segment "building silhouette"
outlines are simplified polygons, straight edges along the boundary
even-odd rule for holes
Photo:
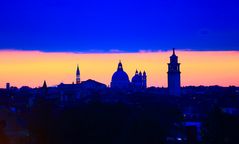
[[[9,90],[10,90],[10,83],[6,83],[6,89]]]
[[[143,88],[147,88],[147,76],[145,71],[143,72],[142,81],[142,86]]]
[[[117,71],[113,74],[111,82],[111,88],[115,88],[122,89],[129,88],[130,84],[129,78],[127,73],[123,70],[123,67],[121,61],[119,61],[117,69]]]
[[[44,80],[42,88],[45,89],[47,89],[47,84],[45,80]]]
[[[132,79],[131,83],[132,87],[137,89],[146,88],[147,86],[147,76],[145,71],[144,70],[143,75],[141,71],[139,72],[136,70],[135,74],[132,78]]]
[[[121,89],[125,89],[132,88],[138,90],[147,88],[147,76],[145,70],[142,74],[141,70],[139,73],[137,69],[135,73],[136,74],[132,77],[132,81],[130,82],[128,75],[123,69],[123,67],[121,61],[118,64],[118,66],[117,71],[113,74],[110,87],[113,88]]]
[[[180,96],[181,93],[180,88],[181,90],[181,86],[180,82],[181,84],[180,76],[181,72],[180,71],[180,63],[178,63],[178,58],[175,53],[175,49],[173,47],[173,53],[170,57],[170,63],[168,63],[168,89],[169,95],[174,96]]]
[[[76,76],[76,84],[80,84],[80,74],[79,65],[77,65]]]

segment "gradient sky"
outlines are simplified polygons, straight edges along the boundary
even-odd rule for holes
[[[11,85],[19,87],[25,85],[33,87],[43,86],[42,85],[45,79],[50,87],[62,83],[72,83],[75,79],[76,66],[79,64],[81,75],[81,80],[93,79],[108,85],[110,84],[112,74],[116,71],[119,60],[122,61],[124,70],[128,73],[130,80],[134,74],[136,69],[146,71],[148,76],[148,86],[167,86],[167,64],[169,61],[169,56],[173,53],[170,51],[127,53],[88,53],[81,53],[51,52],[29,51],[2,50],[0,53],[0,65],[1,69],[0,74],[0,87],[5,87],[5,82],[10,82]],[[234,85],[239,86],[239,51],[233,51],[176,51],[176,53],[179,57],[179,61],[181,64],[181,72],[182,86],[195,85],[218,85],[225,86]]]
[[[146,70],[148,73],[149,86],[167,86],[167,66],[168,58],[171,54],[170,50],[175,47],[182,63],[182,85],[220,85],[224,86],[233,85],[239,86],[238,76],[239,70],[239,9],[237,0],[151,0],[144,1],[136,0],[20,0],[0,0],[0,7],[0,86],[4,87],[5,83],[9,82],[16,86],[28,85],[33,87],[42,85],[43,80],[47,80],[49,85],[56,85],[61,82],[70,83],[75,80],[75,73],[76,63],[80,65],[82,80],[93,79],[97,80],[106,84],[110,83],[111,76],[116,69],[119,59],[122,60],[124,67],[130,78],[134,75],[135,69]]]
[[[239,12],[237,0],[148,0],[146,1],[134,0],[57,0],[0,0],[0,49],[34,50],[52,52],[116,52],[120,51],[127,52],[136,52],[144,50],[150,51],[167,50],[172,48],[209,51],[220,50],[239,50]]]

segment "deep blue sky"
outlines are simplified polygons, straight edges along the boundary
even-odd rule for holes
[[[16,49],[50,51],[97,52],[105,52],[116,49],[122,51],[133,52],[141,50],[165,50],[174,47],[181,49],[204,50],[239,50],[239,3],[235,0],[146,0],[144,1],[134,0],[43,0],[0,0],[0,48],[3,49],[9,48]]]

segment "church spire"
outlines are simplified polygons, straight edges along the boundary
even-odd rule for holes
[[[123,67],[120,59],[119,62],[118,66],[117,71],[123,71]]]
[[[46,89],[47,87],[47,85],[45,79],[42,87],[42,88]]]
[[[79,84],[80,82],[80,74],[79,65],[77,64],[76,77],[76,84]]]
[[[140,76],[142,76],[142,72],[140,70],[139,75]]]
[[[138,71],[137,68],[135,73],[137,76],[138,72]]]
[[[42,96],[47,96],[47,92],[48,90],[46,81],[44,80],[43,86],[42,87],[42,91],[41,92]]]
[[[76,75],[80,75],[79,66],[77,63],[77,68]]]
[[[146,76],[146,72],[144,70],[143,75]]]

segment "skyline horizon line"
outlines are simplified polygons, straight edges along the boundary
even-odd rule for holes
[[[10,85],[10,87],[14,87],[19,88],[25,87],[34,88],[32,89],[37,88],[41,88],[44,82],[45,81],[47,85],[47,87],[56,87],[61,84],[76,84],[75,81],[72,81],[72,83],[64,83],[63,81],[58,83],[59,84],[56,84],[48,85],[47,80],[43,80],[42,83],[42,85],[37,86],[33,87],[28,85],[15,86],[11,85],[11,83],[12,82],[7,82],[5,83],[5,87],[7,83],[9,83]],[[216,84],[206,85],[201,84],[197,85],[185,85],[181,86],[181,88],[188,87],[211,87],[215,86],[222,87],[239,87],[239,85],[231,85],[225,86]],[[102,82],[98,81],[95,79],[87,78],[89,79],[85,79],[81,81],[81,83],[86,81],[91,80],[104,84],[108,87],[106,88],[110,88],[110,84],[106,84]],[[148,88],[167,88],[167,86],[158,86],[151,85],[151,86],[146,87]],[[6,88],[4,87],[0,87],[1,88]]]
[[[110,77],[105,75],[112,75],[115,69],[115,63],[121,60],[125,65],[124,67],[130,78],[132,78],[136,69],[141,70],[145,70],[149,76],[148,85],[156,87],[168,87],[165,80],[167,71],[165,68],[169,60],[169,56],[171,55],[171,51],[132,53],[89,53],[91,54],[83,53],[58,53],[54,52],[52,53],[36,51],[0,51],[0,58],[2,70],[0,73],[0,79],[4,83],[0,84],[3,88],[8,82],[17,87],[27,86],[32,87],[40,87],[43,81],[46,80],[50,86],[56,86],[62,82],[71,84],[75,78],[75,73],[73,73],[77,64],[79,64],[81,72],[81,80],[86,80],[91,79],[110,86]],[[182,86],[211,86],[215,85],[224,86],[239,86],[239,83],[235,81],[237,77],[238,58],[239,52],[235,51],[213,52],[209,51],[205,52],[187,51],[177,50],[177,54],[179,54],[180,63],[183,63],[182,71],[183,75],[183,79]],[[205,79],[198,79],[198,74]],[[215,65],[215,70],[211,67]],[[205,60],[201,58],[205,56]],[[100,66],[104,66],[104,70]],[[226,67],[222,67],[223,64]]]

